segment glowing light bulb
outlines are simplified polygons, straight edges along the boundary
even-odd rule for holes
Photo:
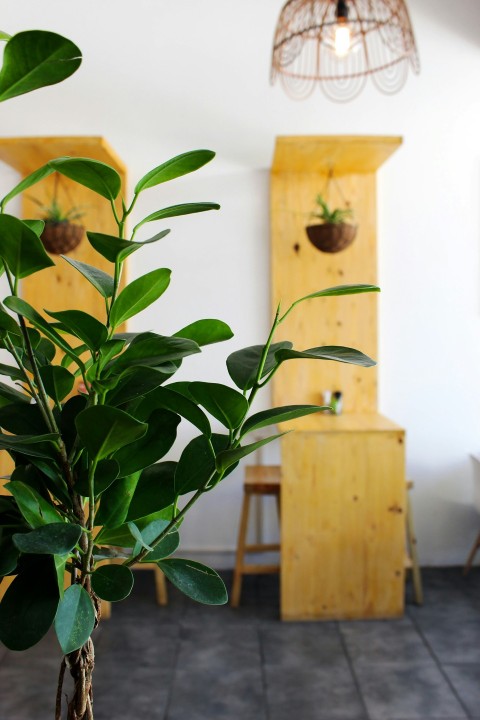
[[[338,57],[343,57],[347,55],[350,49],[351,43],[351,36],[350,29],[347,22],[343,21],[338,23],[335,27],[334,40],[334,48],[335,52]]]

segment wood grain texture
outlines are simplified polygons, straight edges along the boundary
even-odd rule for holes
[[[91,284],[77,271],[58,255],[52,255],[55,265],[21,281],[21,296],[43,314],[45,310],[79,309],[89,313],[101,320],[105,321],[105,305],[103,299]],[[65,156],[78,157],[87,157],[107,163],[116,169],[122,180],[122,187],[126,186],[126,167],[102,137],[40,137],[36,138],[0,138],[0,159],[14,167],[24,177],[53,158]],[[67,209],[72,206],[81,206],[86,214],[79,222],[90,230],[115,235],[117,230],[109,202],[88,189],[60,176],[57,187],[58,200],[61,207]],[[41,218],[41,210],[31,198],[33,197],[45,204],[51,203],[54,191],[55,173],[28,190],[22,199],[22,218]],[[69,257],[100,268],[113,275],[113,266],[95,251],[84,236],[79,246],[69,253]],[[5,475],[12,471],[12,462],[4,450],[0,455],[0,474]],[[120,197],[116,204],[120,211],[121,203]]]
[[[272,172],[317,172],[325,175],[334,166],[336,176],[363,173],[370,174],[376,171],[402,143],[402,137],[380,136],[288,136],[277,138],[272,166]]]
[[[282,487],[282,550],[281,609],[282,619],[289,620],[376,618],[400,616],[403,612],[405,499],[404,436],[403,431],[367,432],[332,432],[334,433],[296,432],[282,439],[283,480]]]

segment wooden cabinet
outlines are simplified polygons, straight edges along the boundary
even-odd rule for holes
[[[291,425],[294,431],[282,439],[282,536],[281,613],[284,620],[387,617],[398,616],[403,612],[405,507],[404,431],[377,412],[377,371],[334,362],[294,361],[285,364],[273,379],[273,405],[307,402],[320,404],[324,390],[343,392],[345,413],[340,416],[310,416]],[[286,137],[277,139],[271,177],[272,305],[287,308],[293,300],[329,286],[353,283],[377,283],[376,170],[401,145],[400,137]],[[357,348],[377,359],[377,293],[310,300],[291,313],[275,340],[290,339],[299,350],[322,345],[344,345]],[[358,227],[357,237],[351,246],[335,254],[319,252],[304,233],[317,194],[322,192],[330,172],[337,178],[343,195],[350,200]],[[331,184],[330,205],[342,205],[337,184]]]

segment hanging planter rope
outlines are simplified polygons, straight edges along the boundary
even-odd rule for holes
[[[338,182],[334,176],[333,167],[329,171],[325,187],[322,193],[317,196],[317,203],[321,208],[322,212],[315,215],[323,220],[323,222],[307,226],[305,230],[310,241],[315,247],[323,252],[332,253],[340,252],[352,244],[356,236],[357,230],[357,226],[343,221],[352,216],[350,204],[345,198]],[[345,207],[344,209],[337,208],[331,212],[324,197],[328,199],[329,188],[331,183],[334,183]]]

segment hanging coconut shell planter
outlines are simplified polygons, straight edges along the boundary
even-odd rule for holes
[[[305,228],[310,242],[320,251],[328,253],[334,253],[342,251],[352,244],[356,236],[357,226],[346,221],[353,217],[353,210],[349,207],[349,203],[344,198],[337,181],[335,183],[344,204],[343,208],[330,209],[326,199],[330,183],[334,181],[333,170],[329,171],[326,188],[322,194],[317,195],[316,200],[319,210],[311,213],[311,217],[317,218],[322,222],[309,225]]]
[[[51,254],[66,254],[76,248],[81,242],[84,232],[83,226],[69,222],[68,220],[55,222],[50,220],[45,220],[45,226],[40,238],[47,252]]]
[[[76,248],[80,243],[84,234],[84,227],[76,222],[85,214],[79,206],[72,206],[66,210],[60,205],[57,199],[58,179],[58,174],[55,178],[54,194],[50,202],[43,203],[35,198],[29,198],[41,208],[42,212],[41,218],[44,223],[44,228],[40,236],[40,238],[47,252],[51,254],[67,254]]]

